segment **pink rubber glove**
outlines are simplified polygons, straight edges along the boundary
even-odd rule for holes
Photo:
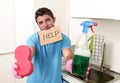
[[[12,69],[12,74],[13,74],[15,78],[23,78],[23,77],[18,75],[16,71],[16,69],[19,67],[15,64],[13,64]]]
[[[67,71],[72,74],[72,64],[73,60],[71,59],[72,60],[68,60],[65,65],[65,67],[66,71]]]

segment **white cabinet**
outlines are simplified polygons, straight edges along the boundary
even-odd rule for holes
[[[15,61],[14,54],[12,53],[7,53],[9,54],[1,55],[0,56],[0,83],[26,83],[26,79],[27,77],[20,79],[15,78],[12,73],[12,66],[14,62],[15,64],[16,59]]]
[[[13,75],[12,74],[11,69],[12,65],[14,62],[13,54],[7,54],[5,55],[0,55],[0,83],[15,83],[15,79]]]
[[[26,40],[28,37],[29,36],[33,33],[34,23],[34,11],[33,13],[34,5],[34,0],[1,0],[0,3],[0,54],[2,54],[12,52],[14,51],[15,47],[21,44],[25,44]]]
[[[14,0],[1,0],[0,3],[0,54],[3,53],[9,52],[13,52],[14,48],[14,33],[15,35],[14,31],[15,27],[14,26]]]
[[[112,10],[114,11],[110,13],[113,13],[113,19],[120,20],[120,13],[119,9],[120,7],[119,0],[112,0],[113,2],[112,8],[113,6]]]
[[[77,17],[84,18],[93,18],[108,19],[120,19],[120,11],[118,11],[120,7],[119,3],[118,1],[120,0],[70,0],[70,17],[75,17],[79,18]]]

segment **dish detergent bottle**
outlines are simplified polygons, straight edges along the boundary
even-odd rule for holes
[[[83,28],[81,36],[75,48],[73,60],[72,67],[72,72],[73,74],[78,76],[85,77],[86,76],[86,72],[89,64],[90,56],[91,55],[88,44],[88,40],[87,36],[88,38],[87,34],[90,27],[92,32],[93,32],[92,26],[96,26],[97,24],[97,23],[89,21],[83,21],[81,24],[82,27],[83,25]]]

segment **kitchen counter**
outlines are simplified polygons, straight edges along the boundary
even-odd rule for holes
[[[85,82],[84,81],[74,77],[63,72],[62,71],[63,78],[70,83],[87,83]]]
[[[104,72],[114,77],[114,79],[106,83],[108,83],[120,83],[120,75],[119,73],[109,70],[107,70]],[[118,81],[119,81],[119,82],[118,82]]]

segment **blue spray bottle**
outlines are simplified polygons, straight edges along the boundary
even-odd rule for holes
[[[92,32],[93,32],[92,26],[96,26],[97,24],[97,23],[89,21],[83,21],[81,24],[82,27],[83,25],[83,28],[81,36],[75,48],[73,61],[72,66],[72,72],[73,74],[78,76],[85,77],[86,76],[86,72],[89,64],[90,56],[91,55],[88,44],[88,37],[87,39],[88,35],[87,34],[90,27]]]

